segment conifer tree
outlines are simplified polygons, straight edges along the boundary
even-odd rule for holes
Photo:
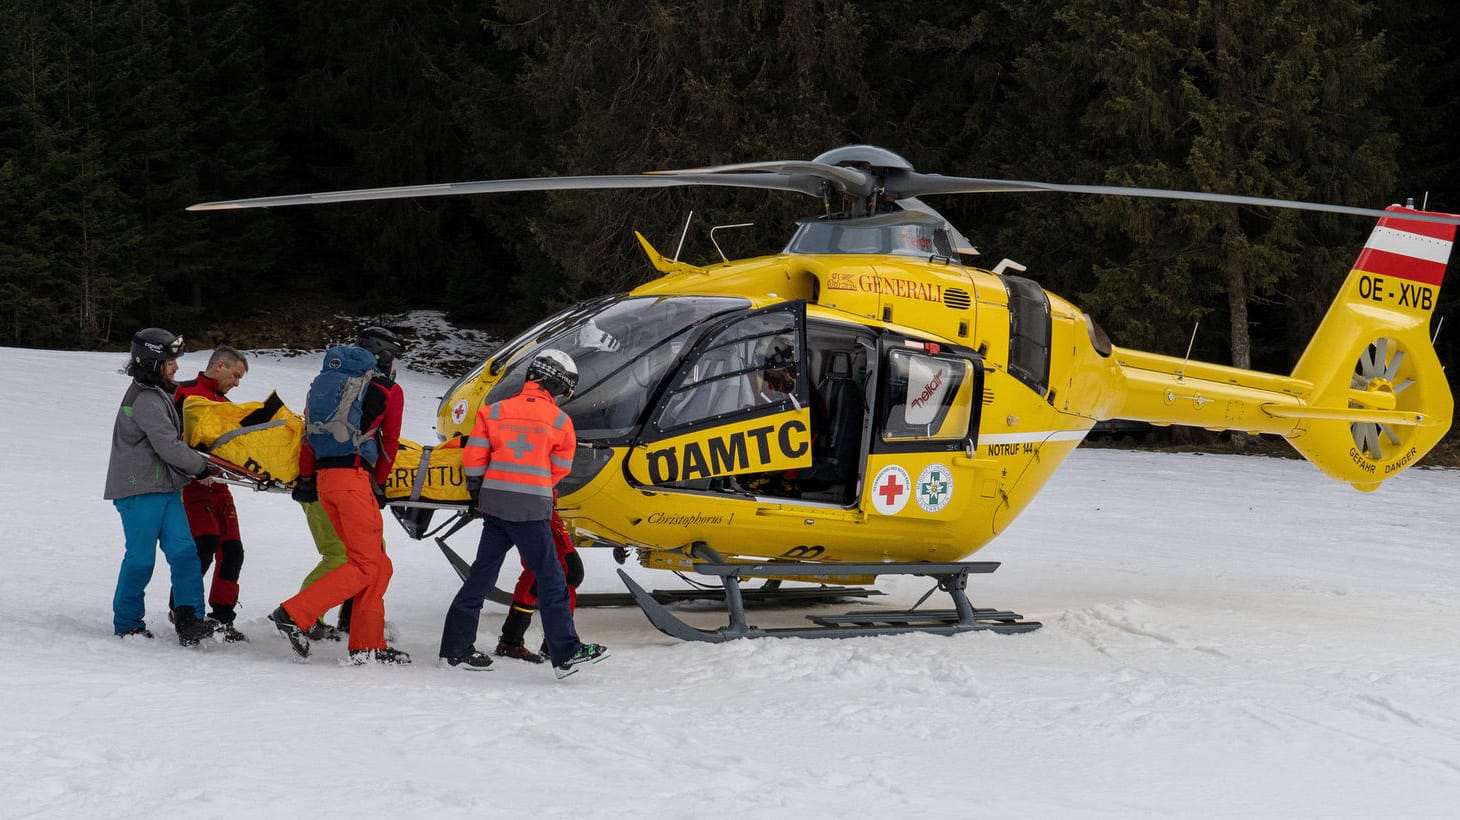
[[[1148,3],[1071,0],[1054,11],[1052,32],[1020,66],[1024,105],[1041,110],[1052,97],[1041,92],[1057,81],[1067,89],[1052,98],[1075,105],[1056,137],[1081,157],[1064,166],[1090,175],[1073,181],[1188,189],[1381,206],[1390,194],[1395,174],[1395,139],[1377,104],[1388,62],[1366,3],[1349,0],[1256,2],[1252,0],[1166,0]],[[1312,330],[1351,261],[1367,227],[1358,220],[1188,203],[1120,199],[1082,202],[1068,207],[1094,277],[1083,303],[1108,324],[1119,342],[1181,351],[1194,320],[1209,315],[1227,320],[1220,336],[1234,364],[1248,367],[1254,360],[1246,311],[1255,300],[1274,300],[1299,309],[1299,337]],[[1263,360],[1291,361],[1293,352],[1282,348],[1283,334],[1265,334],[1279,349],[1257,351]]]

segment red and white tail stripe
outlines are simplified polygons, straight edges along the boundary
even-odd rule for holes
[[[1457,226],[1452,224],[1412,221],[1397,216],[1381,218],[1366,244],[1355,265],[1355,270],[1387,277],[1393,277],[1437,287],[1441,284],[1450,255]],[[1397,214],[1422,212],[1392,205],[1385,209]]]

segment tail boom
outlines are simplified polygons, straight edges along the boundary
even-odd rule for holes
[[[1281,435],[1325,474],[1368,491],[1419,461],[1449,431],[1454,403],[1443,369],[1431,343],[1429,327],[1457,226],[1405,219],[1403,215],[1427,213],[1391,206],[1378,224],[1290,377],[1119,349],[1111,357],[1119,364],[1124,388],[1109,416],[1152,422]]]

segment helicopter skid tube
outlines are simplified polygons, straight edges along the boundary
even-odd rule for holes
[[[777,562],[754,564],[717,563],[697,563],[695,571],[723,579],[729,625],[715,630],[697,629],[679,618],[621,569],[617,572],[634,599],[651,623],[663,633],[685,641],[720,642],[741,638],[782,637],[815,638],[835,638],[914,633],[949,635],[973,631],[1016,633],[1038,630],[1042,623],[1022,620],[1019,614],[1007,611],[973,608],[965,593],[968,573],[992,573],[998,566],[997,562],[837,564],[792,564]],[[951,595],[954,610],[884,610],[829,616],[808,616],[814,627],[760,628],[747,623],[739,583],[741,577],[771,576],[810,581],[830,576],[848,574],[900,574],[926,576],[936,579],[938,588]],[[713,555],[713,551],[698,545],[695,551]]]

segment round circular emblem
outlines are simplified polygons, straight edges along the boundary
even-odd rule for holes
[[[949,504],[953,490],[953,481],[949,469],[941,464],[935,463],[921,470],[916,484],[913,490],[919,506],[924,512],[935,513],[941,511]]]
[[[877,512],[886,515],[892,515],[901,511],[906,504],[912,490],[909,474],[900,466],[890,465],[880,470],[872,484],[872,499]]]
[[[466,399],[460,399],[452,406],[451,417],[454,423],[460,424],[466,419],[468,406]]]

